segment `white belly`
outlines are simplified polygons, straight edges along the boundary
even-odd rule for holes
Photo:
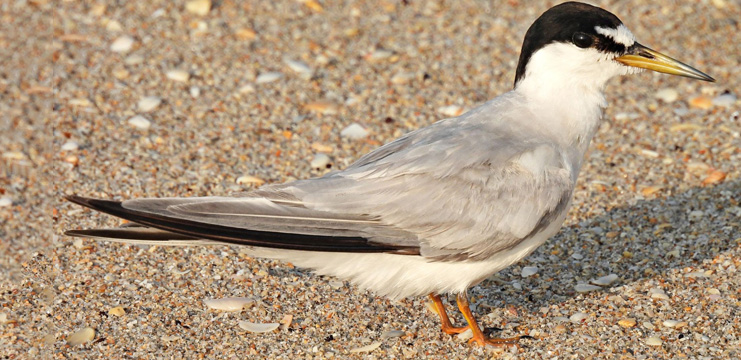
[[[371,290],[380,295],[395,299],[429,294],[460,293],[484,280],[493,274],[520,260],[532,252],[560,229],[567,212],[568,205],[561,215],[543,231],[524,241],[513,248],[499,253],[487,260],[466,262],[448,262],[434,261],[418,256],[375,253],[338,253],[316,252],[255,248],[251,253],[256,256],[281,260],[290,262],[297,266],[312,269],[318,274],[334,276],[343,280],[347,280],[361,288]]]

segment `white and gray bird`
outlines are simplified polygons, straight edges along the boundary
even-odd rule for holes
[[[547,10],[532,25],[525,35],[513,89],[462,115],[413,131],[367,154],[347,168],[317,178],[261,187],[257,190],[226,197],[154,198],[114,201],[68,196],[69,201],[128,220],[137,225],[110,229],[69,230],[68,235],[157,244],[224,244],[248,246],[255,256],[284,260],[319,273],[350,281],[357,286],[393,298],[428,295],[432,298],[446,333],[458,333],[471,328],[475,344],[512,345],[520,338],[496,339],[483,335],[470,310],[466,290],[528,255],[558,231],[565,219],[585,153],[599,126],[606,103],[603,92],[608,79],[646,69],[708,81],[714,78],[638,43],[629,29],[612,13],[583,3],[567,2]],[[457,293],[457,303],[469,325],[455,328],[447,315],[438,294]]]

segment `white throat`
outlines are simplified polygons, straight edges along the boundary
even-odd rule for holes
[[[606,82],[612,77],[633,72],[630,68],[615,61],[612,56],[592,48],[582,49],[567,43],[552,43],[535,52],[526,66],[524,77],[519,80],[514,91],[525,97],[533,115],[534,125],[541,128],[564,146],[575,146],[584,152],[601,122],[603,110],[607,105],[603,92]]]

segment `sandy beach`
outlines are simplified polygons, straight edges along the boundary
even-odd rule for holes
[[[141,197],[226,195],[268,184],[312,177],[346,167],[365,153],[412,130],[464,112],[511,89],[522,39],[530,24],[556,1],[342,1],[316,0],[248,1],[58,1],[26,0],[0,4],[0,130],[0,224],[0,294],[0,357],[6,359],[733,359],[741,356],[741,103],[741,3],[727,0],[689,2],[629,0],[589,2],[617,14],[641,42],[710,74],[718,82],[708,83],[651,72],[611,80],[606,90],[605,120],[587,155],[563,231],[525,259],[469,290],[475,315],[498,336],[530,335],[519,349],[470,347],[463,338],[444,334],[425,297],[391,301],[333,278],[318,276],[287,263],[253,258],[235,246],[183,247],[133,246],[63,236],[64,230],[119,225],[119,220],[62,201],[67,194],[119,200]],[[209,307],[205,300],[244,297],[241,311],[225,311]],[[264,333],[250,332],[248,323],[281,325]]]

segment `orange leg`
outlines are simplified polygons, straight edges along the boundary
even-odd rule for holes
[[[511,338],[489,338],[485,336],[479,327],[470,309],[469,302],[466,292],[464,292],[457,295],[457,303],[460,310],[472,331],[474,337],[468,342],[470,343],[474,342],[482,346],[489,345],[502,347],[501,346],[517,345],[520,338],[528,336],[519,336]]]
[[[448,316],[441,299],[439,295],[433,294],[432,293],[428,295],[432,300],[436,310],[440,318],[441,322],[442,331],[448,334],[458,334],[466,331],[469,327],[454,327]]]

